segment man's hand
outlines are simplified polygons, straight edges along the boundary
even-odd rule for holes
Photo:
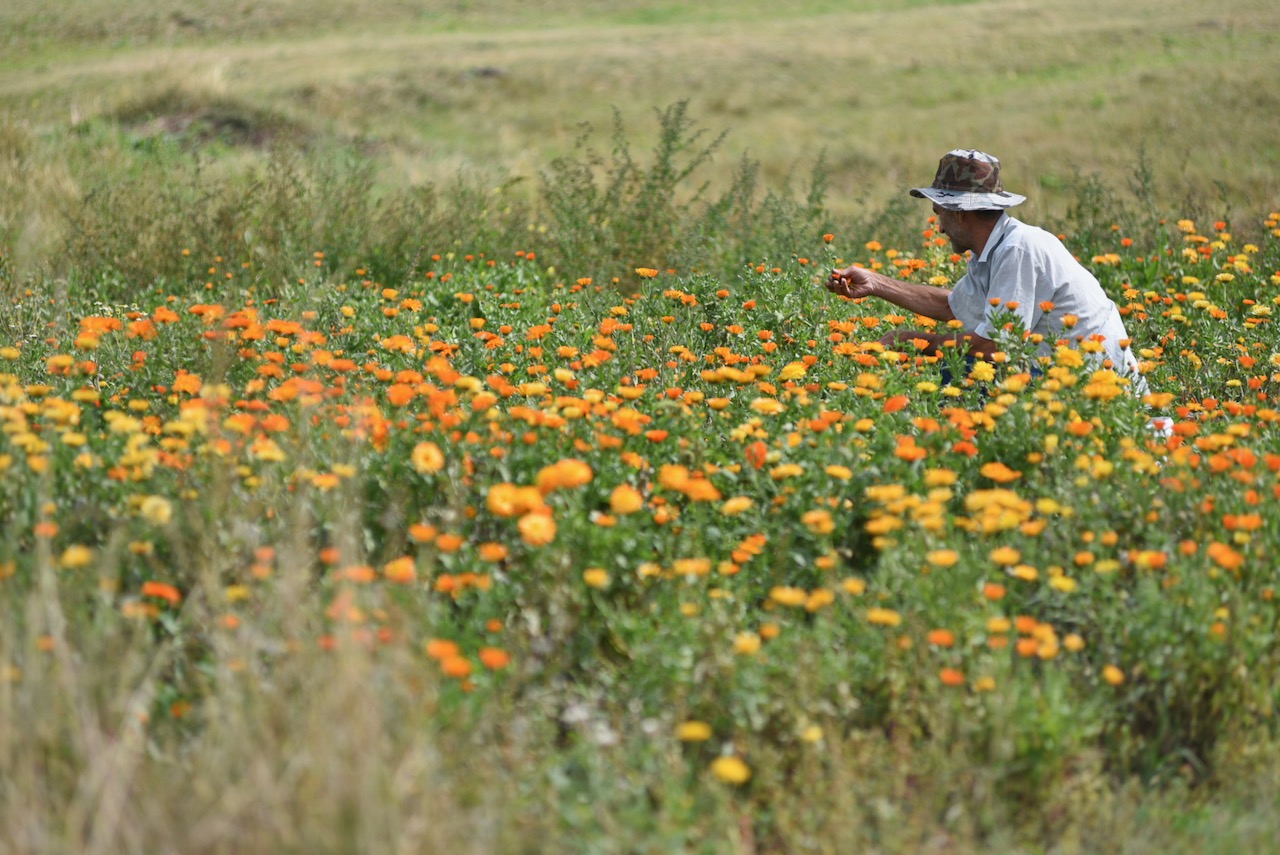
[[[874,277],[869,270],[855,266],[845,268],[832,271],[825,285],[829,291],[840,296],[855,299],[874,295]]]

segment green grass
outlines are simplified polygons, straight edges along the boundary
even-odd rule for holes
[[[424,20],[416,4],[389,4],[377,21],[354,23],[349,4],[258,4],[239,17],[216,6],[78,2],[75,9],[20,4],[0,13],[14,41],[0,86],[2,115],[32,136],[23,169],[43,172],[62,193],[83,192],[84,175],[68,167],[86,146],[97,153],[103,132],[116,132],[126,146],[230,111],[247,131],[239,137],[197,136],[194,143],[217,159],[241,164],[261,156],[255,142],[339,140],[373,157],[385,187],[447,182],[460,171],[521,178],[531,188],[547,161],[570,150],[585,122],[604,134],[617,107],[639,146],[657,138],[652,109],[685,99],[703,126],[730,134],[704,178],[723,188],[743,155],[760,162],[762,178],[772,187],[827,158],[831,211],[849,217],[880,208],[907,186],[928,182],[939,154],[954,146],[983,147],[1003,157],[1008,185],[1029,195],[1030,217],[1065,219],[1083,177],[1093,176],[1124,196],[1140,163],[1149,171],[1147,191],[1156,204],[1223,217],[1277,205],[1280,157],[1269,120],[1275,109],[1275,43],[1280,14],[1266,2],[1222,3],[1209,15],[1199,4],[1181,2],[1000,4],[790,4],[781,16],[768,4],[612,4],[580,12],[577,4],[457,3]],[[5,203],[15,219],[55,220],[56,195],[43,190]],[[199,27],[170,27],[178,14],[207,23]]]

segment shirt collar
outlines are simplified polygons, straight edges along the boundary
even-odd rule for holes
[[[975,261],[986,262],[996,246],[1001,242],[1013,227],[1016,221],[1005,211],[997,221],[990,234],[981,254]]]

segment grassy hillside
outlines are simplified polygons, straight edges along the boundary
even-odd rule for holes
[[[1280,8],[1264,0],[1238,0],[1209,8],[1186,0],[924,3],[715,3],[381,3],[374,14],[355,2],[289,3],[133,3],[85,0],[68,4],[7,3],[0,20],[8,44],[0,63],[0,138],[11,155],[0,165],[8,244],[34,241],[48,252],[57,241],[41,241],[35,222],[56,230],[67,206],[99,180],[128,175],[167,141],[207,155],[206,171],[245,166],[273,144],[346,147],[373,161],[385,188],[440,183],[465,170],[524,179],[528,189],[552,157],[569,152],[588,123],[603,149],[615,107],[641,148],[658,133],[652,110],[685,99],[702,128],[728,136],[701,178],[723,188],[744,155],[758,162],[767,187],[804,177],[821,156],[827,163],[830,211],[850,215],[883,205],[906,186],[928,181],[939,154],[955,145],[985,148],[1003,157],[1009,186],[1027,194],[1030,218],[1065,217],[1079,200],[1083,175],[1126,197],[1139,170],[1144,197],[1164,207],[1223,216],[1280,205],[1280,150],[1274,134]]]

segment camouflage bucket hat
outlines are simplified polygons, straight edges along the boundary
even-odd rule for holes
[[[1027,197],[1005,191],[1001,185],[999,159],[980,151],[957,149],[949,152],[941,159],[931,187],[910,189],[910,195],[929,199],[945,209],[959,211],[1006,209],[1021,204]]]

